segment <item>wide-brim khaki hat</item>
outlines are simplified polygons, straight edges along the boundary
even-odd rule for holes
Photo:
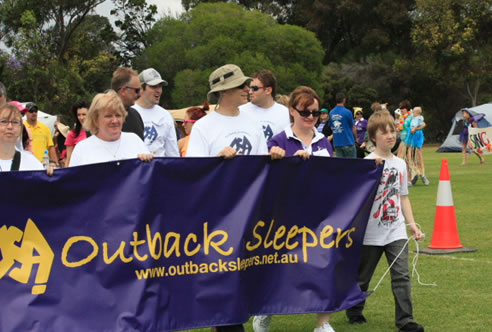
[[[231,89],[236,88],[240,86],[247,81],[252,79],[252,78],[245,76],[242,71],[237,65],[231,64],[227,64],[217,69],[209,75],[209,80],[210,90],[207,95],[209,100],[215,92],[217,92]]]

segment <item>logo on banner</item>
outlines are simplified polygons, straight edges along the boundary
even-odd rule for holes
[[[243,138],[237,137],[231,142],[230,146],[236,150],[237,154],[248,155],[250,154],[252,150],[252,146],[250,142],[245,135]]]
[[[155,126],[148,126],[144,128],[144,139],[145,141],[149,141],[149,143],[153,143],[156,139],[158,135],[157,128],[156,130]]]
[[[267,126],[263,126],[263,129],[264,135],[267,141],[271,139],[273,136],[273,131],[271,127],[269,126],[271,125],[265,125]]]
[[[34,281],[35,285],[31,289],[32,294],[43,294],[46,290],[46,283],[48,282],[54,258],[54,253],[46,240],[34,222],[29,218],[25,227],[24,232],[18,228],[13,226],[8,227],[4,225],[0,229],[0,250],[2,258],[0,262],[0,279],[7,275],[14,280],[20,283],[27,284],[32,274],[34,265],[38,263],[38,266]]]

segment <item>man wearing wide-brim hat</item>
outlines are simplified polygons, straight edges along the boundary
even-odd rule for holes
[[[248,84],[250,78],[244,75],[241,69],[237,65],[229,64],[216,69],[209,77],[210,90],[208,96],[209,101],[218,100],[215,110],[196,122],[191,133],[187,156],[221,156],[227,158],[233,158],[236,154],[247,155],[260,155],[268,153],[266,141],[260,125],[256,120],[241,112],[238,107],[242,104],[249,91]]]

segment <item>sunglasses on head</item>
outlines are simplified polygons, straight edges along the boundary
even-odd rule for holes
[[[319,110],[310,111],[308,110],[300,110],[295,107],[294,108],[301,116],[306,118],[310,116],[311,114],[314,117],[318,117],[320,116],[322,112]]]
[[[27,111],[30,113],[37,113],[38,111],[38,109],[37,108],[33,108]]]
[[[260,89],[264,89],[268,87],[266,86],[257,86],[253,85],[249,87],[249,89],[255,92],[259,90]]]

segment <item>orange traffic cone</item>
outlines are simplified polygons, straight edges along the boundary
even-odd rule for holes
[[[457,224],[452,194],[450,178],[447,159],[442,159],[440,177],[440,181],[438,187],[435,220],[432,239],[429,248],[434,249],[453,249],[462,248],[463,246],[460,242],[457,228]]]

